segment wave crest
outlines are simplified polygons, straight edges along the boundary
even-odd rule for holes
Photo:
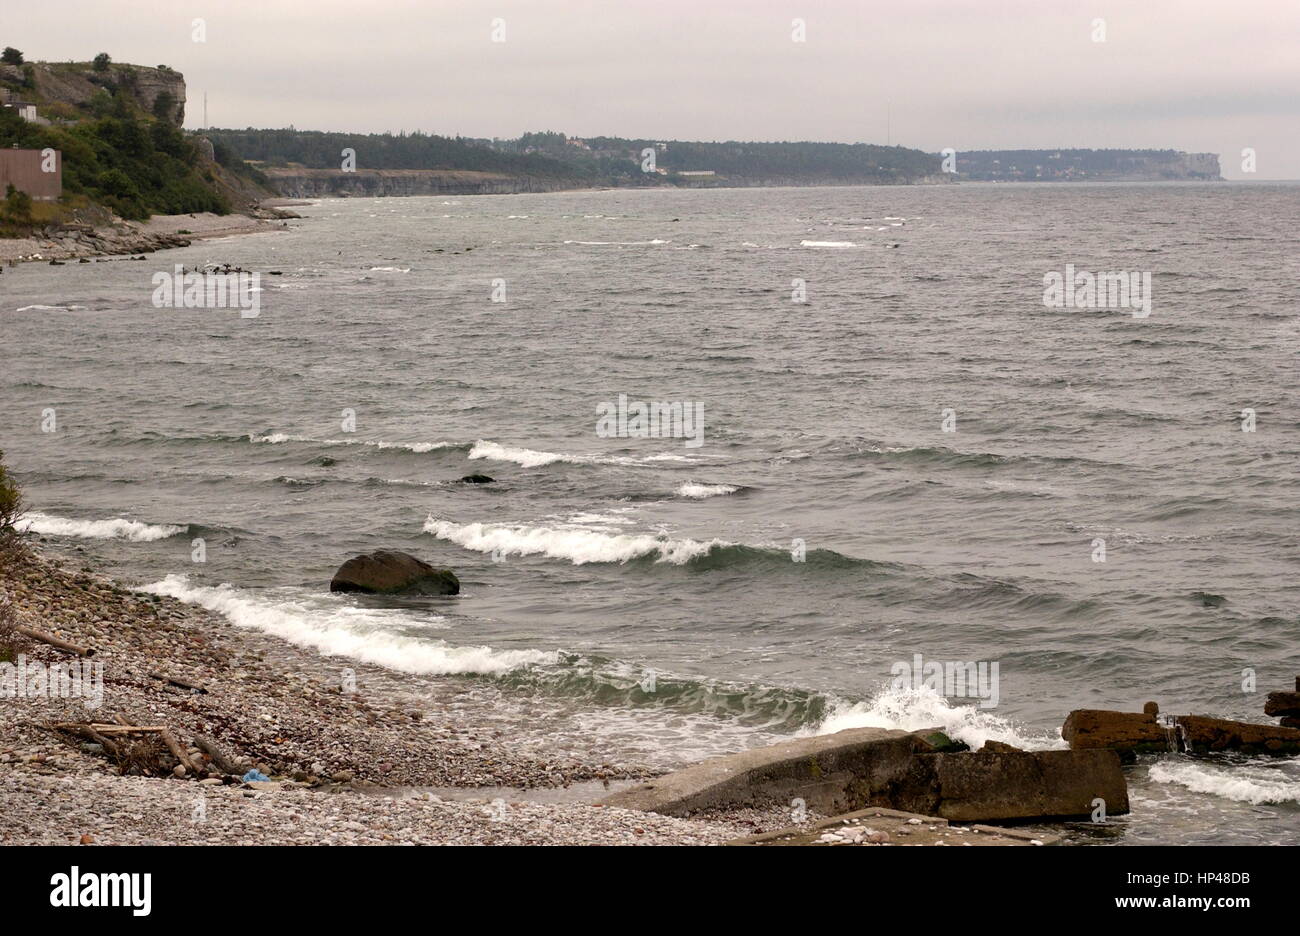
[[[707,554],[715,548],[733,545],[719,540],[701,541],[644,534],[610,534],[584,529],[517,526],[491,526],[481,523],[459,524],[429,516],[424,525],[424,531],[473,551],[503,555],[537,555],[566,560],[576,565],[591,563],[624,563],[641,557],[656,556],[658,561],[680,566]]]
[[[124,518],[114,518],[103,520],[80,520],[58,517],[36,512],[30,512],[20,516],[14,527],[20,532],[31,532],[43,535],[95,539],[122,539],[133,542],[150,542],[168,538],[187,531],[188,526],[168,524],[152,524]]]
[[[898,689],[890,686],[865,702],[836,704],[821,723],[801,734],[823,735],[851,728],[872,727],[911,731],[938,727],[951,737],[964,742],[976,750],[989,740],[995,740],[1028,750],[1060,749],[1067,746],[1061,738],[1035,737],[1027,735],[1011,721],[974,706],[954,706],[932,688]]]
[[[408,638],[385,630],[391,623],[409,622],[409,613],[398,609],[367,609],[338,604],[313,607],[304,596],[301,600],[286,596],[268,597],[244,592],[227,584],[216,587],[191,585],[185,575],[171,574],[162,580],[142,588],[143,592],[171,597],[222,614],[234,624],[262,631],[328,656],[342,656],[407,673],[427,675],[471,674],[497,675],[525,665],[556,662],[559,654],[554,651],[526,650],[498,650],[484,646],[452,646],[441,640]]]

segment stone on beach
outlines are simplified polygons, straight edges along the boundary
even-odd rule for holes
[[[459,581],[451,570],[438,569],[406,553],[386,549],[358,556],[342,564],[329,584],[331,592],[404,593],[431,595],[453,595],[459,593]]]

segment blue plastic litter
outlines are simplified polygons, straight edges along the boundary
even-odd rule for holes
[[[242,778],[242,782],[268,781],[270,778],[255,769],[250,769]]]

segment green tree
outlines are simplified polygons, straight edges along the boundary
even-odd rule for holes
[[[31,223],[31,216],[32,200],[27,193],[17,190],[13,184],[8,184],[4,201],[4,213],[8,219],[20,223]]]
[[[17,485],[8,473],[3,461],[3,453],[0,451],[0,538],[12,534],[14,525],[22,512],[21,496]]]
[[[13,47],[5,47],[0,55],[0,62],[11,65],[20,65],[24,64],[23,52]]]
[[[93,67],[95,71],[100,72],[107,71],[112,59],[107,52],[100,52],[93,60]]]
[[[112,113],[114,106],[114,100],[112,95],[106,90],[101,88],[94,93],[88,103],[87,107],[95,117],[105,117]]]
[[[166,90],[162,90],[156,97],[153,103],[152,108],[153,115],[160,120],[171,121],[176,104],[176,100],[173,94]]]

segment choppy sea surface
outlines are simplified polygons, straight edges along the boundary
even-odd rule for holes
[[[610,759],[669,766],[790,736],[862,725],[945,728],[963,739],[1059,748],[1063,716],[1079,706],[1190,712],[1263,721],[1263,693],[1290,687],[1300,668],[1300,493],[1298,184],[1018,185],[603,192],[317,201],[283,232],[204,242],[137,261],[21,266],[0,275],[0,449],[26,489],[31,531],[81,547],[113,573],[318,650],[415,674],[451,674],[549,712],[570,737],[598,738]],[[1300,763],[1200,759],[1169,753],[1129,769],[1133,815],[1074,836],[1104,843],[1295,843],[1300,841]],[[363,598],[329,595],[326,583],[344,558],[380,547],[408,551],[461,576],[456,598]],[[155,308],[153,274],[211,262],[262,272],[257,317],[222,308]],[[1152,311],[1044,306],[1044,274],[1075,270],[1151,272]],[[703,407],[703,443],[597,433],[598,409],[620,398]],[[998,664],[997,705],[895,680],[920,654],[923,661]],[[468,473],[489,474],[496,484],[459,484]]]

